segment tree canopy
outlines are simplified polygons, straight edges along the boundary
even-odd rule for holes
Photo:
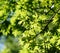
[[[5,45],[6,43],[6,48],[1,52],[4,53],[60,53],[60,0],[0,0],[0,37],[3,36],[7,37],[6,38],[6,42]]]

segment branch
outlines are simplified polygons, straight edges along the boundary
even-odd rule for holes
[[[46,30],[47,29],[48,29],[49,22],[50,24],[52,22],[54,17],[55,17],[56,13],[58,13],[58,12],[60,9],[60,7],[52,16],[46,25],[42,31],[36,34],[36,36],[35,36],[31,39],[29,41],[34,39],[40,35],[38,34],[41,34],[45,32]]]

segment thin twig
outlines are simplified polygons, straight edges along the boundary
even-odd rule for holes
[[[34,36],[31,40],[36,38],[37,36],[38,38],[39,34],[43,33],[47,30],[49,23],[51,23],[52,22],[54,17],[55,17],[56,13],[58,13],[58,12],[60,9],[60,7],[52,16],[46,25],[42,31],[36,34],[36,36]],[[30,41],[30,40],[29,40],[29,41]]]

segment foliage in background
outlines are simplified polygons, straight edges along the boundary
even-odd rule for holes
[[[0,0],[0,36],[4,36],[6,37],[6,41],[5,45],[6,43],[6,48],[4,49],[2,53],[60,53],[60,9],[59,11],[60,5],[60,0]]]

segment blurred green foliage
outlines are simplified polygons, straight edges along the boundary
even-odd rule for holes
[[[58,10],[60,7],[60,0],[0,0],[0,36],[2,36],[2,35],[6,37],[6,41],[5,45],[6,43],[6,48],[1,52],[4,53],[60,53],[60,10]]]

